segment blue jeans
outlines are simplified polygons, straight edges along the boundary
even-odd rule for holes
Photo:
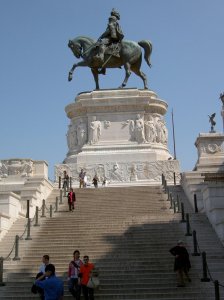
[[[69,292],[71,293],[76,300],[80,300],[81,292],[81,287],[78,283],[78,278],[70,278],[69,282],[68,283]]]

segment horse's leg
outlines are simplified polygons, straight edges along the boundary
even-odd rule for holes
[[[73,65],[70,71],[69,70],[68,81],[71,81],[72,79],[73,73],[76,67],[83,66],[88,66],[87,62],[83,61],[82,61],[78,63]]]
[[[68,81],[71,81],[72,80],[72,76],[75,69],[77,65],[78,64],[74,64],[69,72],[68,79]]]
[[[124,65],[125,71],[125,78],[122,84],[119,88],[121,88],[125,87],[129,78],[131,74],[131,72],[130,63],[126,62]]]
[[[135,66],[131,66],[131,70],[138,76],[143,80],[144,85],[144,89],[148,89],[147,78],[147,77],[140,69]]]
[[[92,74],[93,74],[96,86],[96,90],[99,90],[99,78],[98,73],[99,75],[98,69],[92,68],[91,67]]]

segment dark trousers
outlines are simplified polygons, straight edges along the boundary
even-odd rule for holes
[[[78,283],[78,279],[76,278],[72,278],[69,280],[68,287],[70,292],[76,300],[80,300],[81,292],[81,287]]]
[[[38,293],[41,300],[44,300],[45,298],[44,294],[44,290],[41,288],[37,286],[35,286],[35,293]],[[43,275],[43,274],[44,273],[40,272],[36,275],[36,279]],[[45,279],[44,277],[41,281],[45,280]]]
[[[75,210],[74,209],[74,202],[70,202],[70,200],[68,203],[69,207],[69,211]]]
[[[63,181],[63,189],[64,189],[68,190],[69,188],[69,181],[67,179]]]
[[[83,295],[85,300],[94,300],[94,289],[90,288],[85,285],[82,285],[82,289]]]

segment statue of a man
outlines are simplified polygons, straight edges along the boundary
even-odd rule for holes
[[[152,118],[148,119],[150,120],[145,121],[145,138],[147,142],[155,142],[156,140],[156,130],[154,122]]]
[[[86,141],[87,133],[86,123],[85,123],[81,120],[80,119],[79,125],[77,127],[77,138],[78,146],[82,146],[84,145]]]
[[[120,21],[120,15],[114,8],[111,12],[111,16],[109,17],[109,21],[105,32],[99,37],[98,42],[98,51],[97,58],[103,65],[104,59],[104,54],[106,49],[112,44],[117,44],[121,42],[124,36],[121,28],[118,22],[119,19]],[[102,69],[99,73],[106,75],[105,74],[105,68],[102,68]],[[113,50],[115,55],[115,52],[119,52],[118,51]],[[119,47],[116,48],[119,49]]]
[[[216,121],[215,123],[214,119],[216,115],[216,113],[213,113],[210,117],[208,114],[209,120],[209,121],[211,124],[211,132],[214,132],[214,126],[216,125]]]
[[[76,128],[74,124],[70,124],[69,127],[69,129],[67,135],[67,143],[69,150],[72,150],[77,144],[77,133]]]
[[[144,122],[143,118],[141,118],[140,114],[137,114],[137,118],[135,122],[135,137],[136,141],[140,144],[140,143],[144,143],[146,142],[145,138],[144,127]]]
[[[94,144],[98,142],[101,134],[101,122],[96,120],[96,116],[93,116],[91,121],[89,131],[90,129],[89,136],[89,144]]]

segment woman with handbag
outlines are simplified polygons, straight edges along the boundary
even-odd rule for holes
[[[84,264],[81,266],[79,275],[81,279],[81,283],[83,295],[85,300],[94,300],[94,286],[90,284],[92,277],[92,272],[94,268],[94,264],[89,262],[89,258],[88,256],[84,256],[83,259]]]

